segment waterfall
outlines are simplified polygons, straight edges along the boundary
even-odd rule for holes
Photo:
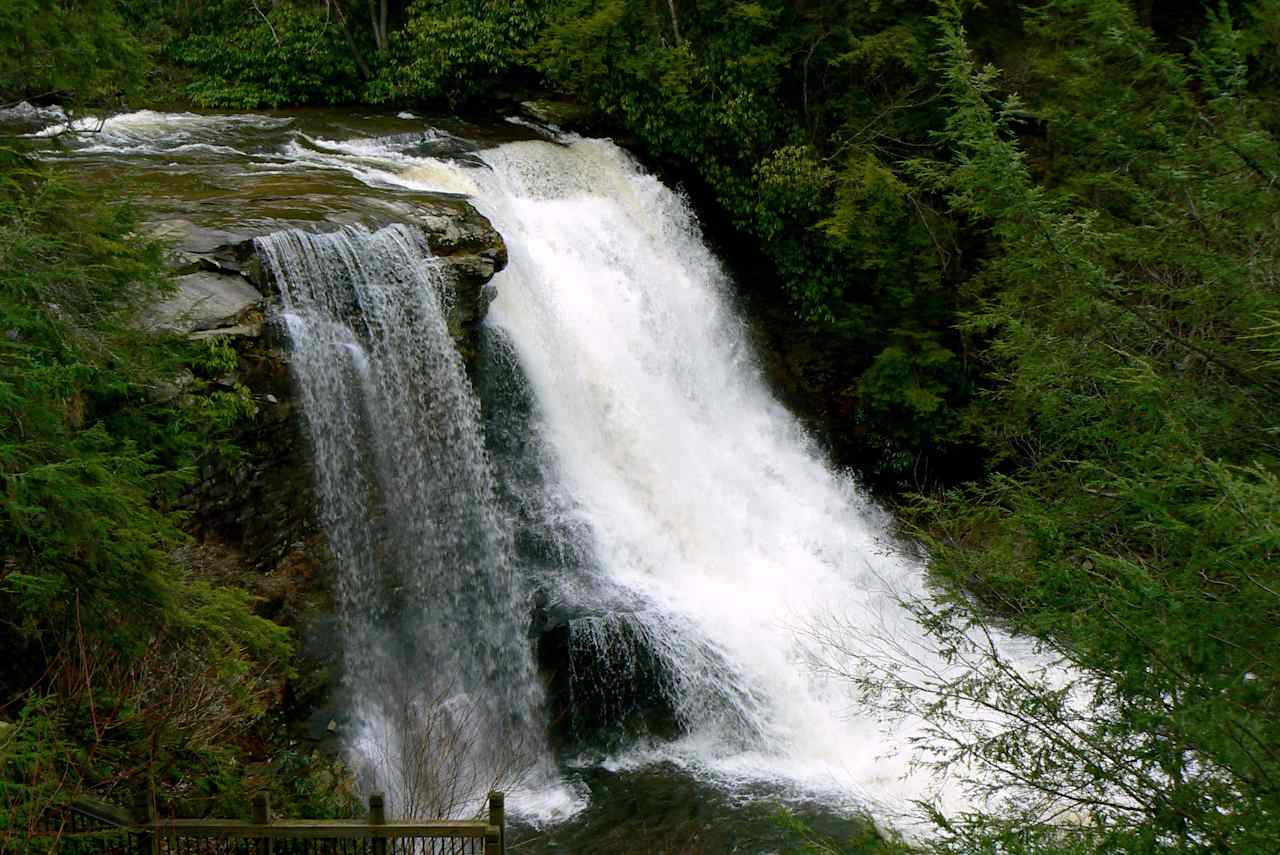
[[[846,685],[812,666],[811,635],[835,618],[844,633],[830,656],[905,657],[940,675],[949,669],[898,597],[926,595],[924,568],[892,542],[891,521],[822,451],[770,392],[732,300],[732,284],[705,243],[687,203],[611,142],[567,135],[482,148],[420,124],[362,123],[374,136],[357,137],[352,118],[178,115],[141,112],[109,117],[98,132],[44,153],[115,170],[126,156],[143,165],[134,174],[214,175],[218,189],[247,177],[299,173],[344,193],[347,174],[383,195],[405,191],[466,197],[503,233],[510,264],[496,276],[473,388],[442,318],[451,292],[419,233],[408,225],[317,234],[286,230],[257,240],[259,255],[279,285],[295,380],[313,447],[321,516],[335,559],[347,715],[339,729],[366,788],[383,788],[398,815],[465,815],[494,783],[509,790],[509,808],[526,820],[561,821],[585,805],[573,779],[579,767],[610,773],[658,763],[740,794],[820,796],[825,808],[871,809],[890,816],[938,793],[930,777],[911,768],[921,721],[881,722]],[[1037,667],[1029,644],[1000,637],[1001,655]],[[583,738],[560,740],[565,719]]]
[[[833,468],[814,440],[769,391],[731,297],[731,282],[705,242],[684,197],[665,186],[610,141],[568,137],[511,143],[478,152],[486,167],[415,155],[392,139],[293,143],[289,154],[313,165],[339,169],[372,185],[465,193],[506,239],[511,261],[494,279],[497,293],[485,323],[512,354],[532,398],[529,447],[545,457],[537,495],[521,503],[555,513],[554,528],[574,535],[571,560],[541,576],[549,609],[580,617],[569,626],[568,654],[594,657],[605,685],[586,693],[592,703],[626,717],[634,699],[612,690],[630,673],[645,673],[678,727],[678,735],[609,746],[605,764],[618,770],[664,761],[736,789],[766,782],[849,806],[900,815],[916,798],[958,798],[911,765],[921,722],[886,724],[858,703],[847,684],[810,668],[810,634],[833,619],[866,634],[841,640],[853,653],[905,649],[929,667],[946,668],[898,598],[925,592],[925,570],[892,542],[890,518],[863,494],[850,476]],[[568,681],[581,698],[583,674]]]
[[[374,232],[352,226],[327,235],[285,230],[257,240],[259,253],[280,287],[283,319],[292,348],[292,367],[313,447],[321,515],[338,568],[336,599],[343,630],[344,686],[352,713],[348,746],[368,788],[385,788],[390,808],[399,816],[464,815],[493,786],[511,787],[543,759],[540,691],[525,637],[529,598],[511,570],[508,526],[493,504],[494,484],[479,428],[479,409],[442,314],[449,292],[420,234],[406,226],[393,226]]]
[[[655,690],[667,696],[682,735],[673,740],[643,740],[612,755],[614,767],[666,760],[731,784],[767,780],[827,791],[853,801],[901,807],[926,793],[927,778],[909,775],[911,726],[886,734],[879,720],[858,710],[845,685],[807,669],[803,635],[832,613],[861,622],[867,631],[917,644],[922,632],[897,605],[896,594],[921,591],[924,572],[889,542],[889,520],[844,473],[833,470],[820,449],[767,389],[739,316],[731,304],[728,278],[704,242],[686,202],[609,142],[568,137],[561,144],[522,141],[481,152],[489,170],[460,170],[476,187],[472,200],[507,238],[511,264],[499,276],[488,323],[509,342],[534,394],[533,428],[546,452],[570,529],[587,532],[586,560],[551,580],[549,596],[564,611],[594,614],[571,627],[570,647],[601,661],[607,679],[623,680],[634,667],[660,671]],[[617,697],[598,687],[598,705]]]

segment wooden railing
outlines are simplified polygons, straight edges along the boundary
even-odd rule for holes
[[[103,838],[100,846],[94,844],[102,828],[95,826],[93,835],[71,830],[70,822],[59,823],[58,839],[79,841],[76,850],[127,855],[336,855],[505,855],[505,809],[503,793],[490,793],[487,819],[471,821],[386,821],[384,799],[379,793],[371,796],[366,820],[271,820],[267,798],[261,794],[253,799],[253,815],[250,821],[227,819],[163,819],[129,823],[103,818],[101,811],[87,812],[82,804],[73,806],[70,813],[88,816],[117,830],[117,836]]]
[[[136,824],[133,816],[128,812],[111,804],[88,798],[78,798],[71,804],[55,810],[45,812],[36,820],[35,835],[43,837],[66,836],[78,836],[96,833],[118,833],[123,829],[130,829]]]

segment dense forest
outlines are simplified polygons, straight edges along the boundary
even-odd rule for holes
[[[1271,852],[1280,850],[1280,132],[1280,2],[1159,0],[562,0],[0,0],[0,103],[59,104],[73,114],[160,106],[227,111],[317,105],[485,112],[533,97],[557,101],[582,129],[627,139],[643,160],[678,177],[729,254],[760,262],[749,287],[786,306],[831,355],[822,378],[831,442],[895,510],[947,596],[911,606],[966,676],[921,682],[880,661],[847,676],[886,710],[927,710],[945,744],[929,761],[976,778],[996,797],[987,813],[932,815],[934,835],[911,846],[937,852]],[[246,594],[203,580],[172,557],[185,536],[181,497],[209,456],[235,454],[225,437],[253,402],[216,381],[237,358],[229,348],[141,334],[129,319],[166,288],[162,247],[139,236],[126,188],[88,190],[11,139],[0,140],[0,580],[0,848],[16,845],[39,810],[87,791],[135,799],[197,792],[227,811],[246,805],[245,759],[272,741],[271,709],[293,654],[286,631],[258,615]],[[1034,636],[1083,675],[1073,691],[1028,677],[972,638],[975,625]],[[342,791],[283,747],[256,770],[296,812],[340,812]],[[812,852],[844,852],[842,841],[812,840]],[[1003,714],[983,721],[965,715],[972,703]],[[1000,801],[1004,786],[1043,797]]]

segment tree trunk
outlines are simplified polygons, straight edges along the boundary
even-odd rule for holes
[[[386,35],[385,31],[387,11],[387,0],[369,0],[369,8],[372,28],[376,49],[380,52],[386,49]]]
[[[677,47],[682,43],[678,21],[677,4],[677,0],[668,0],[675,43]]]
[[[342,8],[340,0],[330,0],[332,7],[335,11],[343,28],[345,37],[357,65],[363,77],[367,80],[372,78],[372,74],[355,39],[346,16]]]

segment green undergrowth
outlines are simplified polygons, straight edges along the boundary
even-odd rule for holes
[[[38,815],[90,792],[133,809],[145,800],[202,812],[226,809],[245,799],[243,765],[291,667],[292,644],[285,629],[256,615],[248,593],[204,581],[173,559],[187,520],[177,501],[195,480],[199,466],[236,453],[228,441],[234,426],[254,411],[247,389],[218,381],[235,370],[236,353],[224,344],[160,336],[145,330],[139,314],[172,288],[164,263],[164,247],[140,233],[134,207],[112,194],[81,190],[69,176],[34,161],[13,147],[0,147],[0,520],[0,644],[6,652],[0,671],[0,849],[25,852]]]

